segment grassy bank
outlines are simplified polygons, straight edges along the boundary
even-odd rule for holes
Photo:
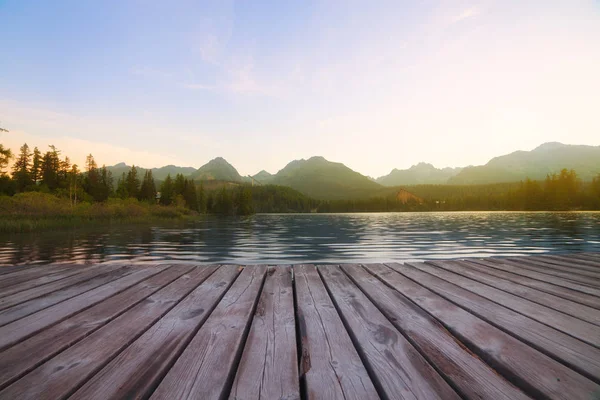
[[[83,202],[73,205],[70,200],[45,193],[29,192],[10,196],[0,196],[0,232],[5,233],[28,232],[33,231],[99,224],[128,223],[142,223],[181,220],[195,218],[198,214],[184,207],[164,206],[142,202],[134,199],[109,199],[105,202],[99,203],[91,203]]]

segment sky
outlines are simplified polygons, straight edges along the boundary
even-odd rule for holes
[[[479,165],[496,156],[519,150],[530,150],[547,141],[600,146],[600,0],[412,0],[250,1],[56,0],[52,1],[0,0],[0,126],[11,131],[0,133],[0,143],[15,150],[24,142],[44,150],[52,143],[81,166],[90,152],[99,164],[128,163],[152,168],[168,164],[199,167],[219,155],[234,165],[243,176],[264,169],[274,174],[292,160],[319,155],[375,177],[425,161],[438,167]]]

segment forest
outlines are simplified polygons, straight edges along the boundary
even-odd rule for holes
[[[0,145],[0,215],[7,219],[65,218],[98,219],[125,218],[181,218],[199,214],[248,215],[255,213],[366,212],[437,211],[544,211],[600,210],[600,175],[586,183],[578,178],[576,171],[564,169],[558,174],[550,174],[542,181],[526,179],[522,182],[480,185],[416,185],[401,188],[415,196],[408,200],[399,198],[397,194],[400,188],[387,188],[384,194],[380,192],[369,198],[346,200],[322,200],[311,198],[289,187],[272,185],[255,185],[227,182],[196,182],[181,174],[159,181],[154,178],[151,170],[145,170],[142,176],[134,166],[121,176],[113,177],[104,164],[101,168],[90,153],[82,170],[52,145],[44,154],[37,148],[31,149],[25,143],[16,154]],[[14,160],[9,174],[8,167],[10,160]]]

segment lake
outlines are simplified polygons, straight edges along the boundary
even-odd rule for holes
[[[600,251],[600,213],[588,212],[559,213],[463,212],[457,213],[385,213],[363,214],[265,214],[242,218],[228,218],[206,217],[194,222],[168,224],[159,226],[128,226],[118,225],[0,236],[0,264],[43,263],[58,261],[95,262],[116,260],[147,261],[181,260],[202,263],[241,263],[245,264],[268,263],[316,263],[377,262],[470,257],[510,256],[545,253]]]

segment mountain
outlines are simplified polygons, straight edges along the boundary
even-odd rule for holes
[[[547,174],[558,173],[562,168],[574,169],[580,178],[587,181],[600,174],[600,146],[568,145],[556,142],[551,142],[543,144],[531,151],[518,151],[491,159],[488,163],[482,166],[474,166],[466,167],[455,176],[447,181],[451,184],[475,184],[509,182],[519,181],[528,178],[540,180],[545,178]]]
[[[272,180],[274,176],[270,173],[264,170],[261,170],[260,172],[252,176],[255,180],[263,184],[269,183]]]
[[[385,186],[413,185],[422,184],[443,184],[447,183],[448,179],[454,176],[460,172],[463,168],[447,168],[439,169],[430,164],[422,162],[407,169],[402,170],[394,169],[388,175],[377,178],[375,181]]]
[[[343,199],[369,197],[382,188],[379,184],[340,163],[331,162],[322,157],[313,157],[307,160],[296,160],[291,162],[273,177],[270,183],[283,186],[288,186],[308,196],[320,199]]]
[[[157,180],[164,180],[169,173],[173,177],[178,174],[181,174],[187,177],[193,173],[196,169],[192,167],[180,167],[172,165],[169,165],[158,168],[152,168],[153,178]],[[127,174],[131,168],[131,167],[122,162],[112,166],[108,166],[107,169],[112,172],[114,179],[118,179],[123,173]],[[138,175],[141,179],[147,169],[141,167],[135,166],[138,171]]]
[[[201,167],[192,174],[191,173],[191,178],[197,181],[212,180],[217,180],[235,182],[242,182],[242,178],[236,169],[224,159],[221,157],[217,157]]]

